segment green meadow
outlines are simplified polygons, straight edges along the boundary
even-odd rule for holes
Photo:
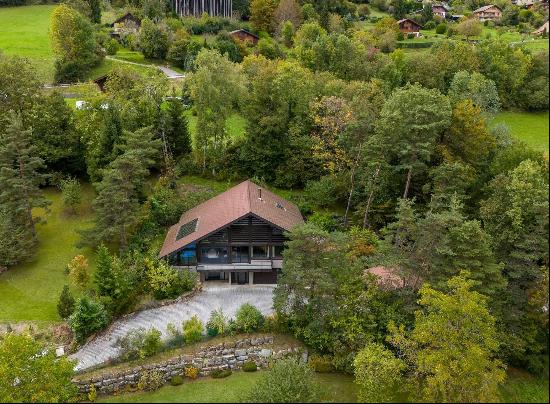
[[[40,79],[48,82],[52,81],[54,72],[54,58],[50,44],[50,39],[48,33],[50,21],[50,17],[55,6],[53,5],[36,5],[32,6],[25,6],[6,8],[0,8],[0,51],[8,55],[16,55],[28,58],[33,64],[37,70]]]
[[[507,112],[498,113],[490,123],[491,127],[502,122],[509,127],[512,136],[524,142],[535,149],[548,153],[549,149],[549,112],[538,112],[534,113],[524,112]]]

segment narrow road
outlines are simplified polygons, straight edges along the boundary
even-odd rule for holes
[[[153,309],[142,311],[116,321],[103,333],[85,345],[69,358],[78,360],[75,370],[80,371],[105,363],[111,358],[117,358],[119,351],[114,345],[119,337],[123,337],[130,331],[142,327],[146,329],[157,328],[162,334],[162,338],[166,338],[166,326],[171,323],[181,330],[183,320],[189,320],[195,314],[205,325],[213,310],[222,309],[227,318],[234,318],[236,312],[242,304],[249,303],[255,306],[265,315],[272,312],[273,285],[230,285],[221,284],[205,285],[203,291],[186,301],[176,303]]]
[[[106,56],[106,59],[122,63],[124,63],[143,67],[150,68],[155,68],[161,71],[170,79],[182,78],[186,76],[168,67],[150,64],[145,64],[134,62],[118,59],[111,56]]]

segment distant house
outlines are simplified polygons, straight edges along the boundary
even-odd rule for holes
[[[458,14],[454,14],[450,16],[450,20],[454,21],[458,21],[460,19],[464,17],[464,15]]]
[[[543,25],[532,33],[534,35],[543,35],[544,33],[549,34],[549,21],[547,20]]]
[[[419,34],[420,29],[422,29],[422,26],[414,21],[410,19],[403,19],[398,21],[400,31],[405,34],[412,33],[418,36]]]
[[[108,78],[108,76],[107,75],[103,75],[99,77],[93,80],[93,81],[99,88],[101,92],[105,92],[105,85]]]
[[[236,39],[238,39],[242,41],[246,41],[250,42],[254,45],[256,45],[259,40],[258,36],[244,29],[240,29],[229,32],[230,36]]]
[[[137,33],[141,25],[141,20],[137,17],[130,13],[126,13],[111,24],[111,26],[113,29],[111,33],[112,36],[119,36],[123,33],[129,34],[130,33]]]
[[[446,18],[450,10],[450,9],[447,5],[443,4],[435,4],[433,5],[432,6],[432,10],[433,14],[439,16],[444,19]]]
[[[492,21],[499,20],[502,16],[502,10],[498,6],[494,5],[488,5],[477,9],[473,11],[474,17],[478,18],[481,22],[488,20]]]
[[[198,271],[201,281],[222,280],[230,284],[275,284],[283,264],[282,255],[287,231],[304,222],[301,214],[296,205],[247,180],[184,213],[178,222],[169,229],[159,256],[168,260],[171,265]]]

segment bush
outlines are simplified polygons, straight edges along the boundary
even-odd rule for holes
[[[441,23],[437,25],[436,30],[436,34],[444,34],[447,30],[447,24],[443,23]]]
[[[139,35],[139,46],[145,58],[152,59],[165,59],[169,45],[169,39],[167,30],[164,26],[157,24],[146,18],[143,20]]]
[[[264,317],[260,311],[254,306],[245,302],[237,311],[236,314],[236,325],[238,330],[242,332],[248,333],[253,332],[259,330],[262,326],[264,322]]]
[[[209,319],[206,325],[207,333],[209,336],[213,337],[217,335],[225,335],[228,330],[228,324],[227,319],[222,310],[222,309],[212,311]]]
[[[158,389],[163,386],[164,382],[161,373],[157,371],[145,371],[141,376],[137,384],[137,388],[142,391],[150,391]]]
[[[186,344],[191,344],[196,342],[200,342],[202,339],[203,325],[199,318],[195,315],[189,320],[183,322],[183,337]]]
[[[309,359],[309,364],[315,372],[322,373],[329,373],[334,371],[334,366],[333,366],[331,357],[327,355],[321,355],[313,354]]]
[[[71,283],[82,290],[84,290],[89,282],[90,278],[90,273],[88,261],[85,256],[81,255],[77,255],[69,262],[67,266]]]
[[[257,371],[257,366],[255,362],[253,361],[246,361],[242,366],[242,370],[245,372],[253,372]]]
[[[73,331],[78,342],[83,342],[89,335],[102,329],[108,324],[108,316],[106,310],[102,304],[84,296],[77,303],[73,314],[70,316],[68,321],[70,326]]]
[[[106,52],[109,55],[115,55],[118,51],[120,47],[120,46],[117,40],[110,38],[112,39],[107,40],[104,45]]]
[[[320,386],[314,381],[314,373],[308,365],[299,363],[292,359],[285,359],[276,362],[270,371],[262,373],[259,379],[248,394],[243,397],[243,402],[266,403],[280,403],[278,402],[297,403],[318,402],[320,398]]]
[[[213,371],[212,371],[210,375],[213,378],[225,378],[231,375],[232,373],[232,371],[228,369],[226,370],[217,369]]]
[[[81,192],[81,186],[77,178],[70,178],[61,180],[59,186],[61,190],[63,198],[63,203],[64,207],[68,209],[74,213],[76,210],[76,208],[81,202],[82,197]]]
[[[75,305],[75,300],[70,292],[68,285],[65,285],[60,295],[57,306],[57,310],[59,315],[62,319],[66,319],[73,313]]]
[[[173,386],[183,385],[184,379],[181,375],[175,375],[177,376],[173,376],[170,380],[170,384]]]
[[[190,367],[186,367],[184,371],[185,376],[193,380],[197,378],[199,374],[199,372],[198,368],[191,366]]]
[[[397,35],[397,40],[399,41],[403,41],[405,38],[403,32],[400,31]]]
[[[186,70],[193,70],[195,60],[202,47],[200,44],[195,41],[191,40],[184,39],[180,39],[173,42],[170,46],[167,55],[167,59],[176,66],[182,68]]]
[[[182,332],[172,323],[168,323],[166,330],[167,332],[168,338],[165,343],[166,347],[171,348],[179,347],[183,345],[184,344],[184,340]]]
[[[186,270],[179,271],[173,268],[164,260],[155,261],[151,259],[146,259],[145,262],[147,278],[149,287],[156,299],[168,299],[175,298],[187,291],[192,290],[196,282],[196,274]]]
[[[337,222],[336,221],[331,213],[318,212],[314,212],[308,219],[308,223],[312,223],[322,229],[326,231],[331,232],[335,230],[337,226]]]
[[[152,356],[160,351],[162,345],[160,337],[161,333],[157,329],[153,328],[147,331],[142,326],[141,328],[128,332],[124,337],[117,339],[116,346],[121,349],[120,358],[123,360],[130,360]]]
[[[415,38],[415,34],[413,33],[408,33],[407,36],[408,39],[413,39]]]
[[[424,29],[428,30],[432,30],[432,29],[436,28],[436,24],[435,21],[429,21],[424,25]]]
[[[306,185],[305,194],[308,201],[319,207],[326,207],[334,205],[341,199],[344,187],[342,187],[340,179],[335,176],[325,176],[316,181],[309,181]]]

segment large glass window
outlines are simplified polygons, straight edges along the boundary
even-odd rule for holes
[[[194,265],[197,263],[196,254],[196,250],[195,245],[193,245],[185,248],[179,252],[178,260],[178,264],[183,265]]]
[[[201,260],[200,258],[201,263],[228,263],[228,252],[227,247],[207,246],[209,247],[201,247]]]
[[[266,245],[261,245],[259,246],[253,246],[253,253],[252,258],[258,259],[259,258],[268,258],[269,254],[268,253],[268,246]]]
[[[249,261],[249,247],[247,246],[232,246],[231,249],[232,254],[231,258],[233,263],[248,263]]]
[[[276,245],[274,246],[273,247],[273,257],[276,258],[282,258],[283,250],[284,250],[284,246],[282,245]]]

